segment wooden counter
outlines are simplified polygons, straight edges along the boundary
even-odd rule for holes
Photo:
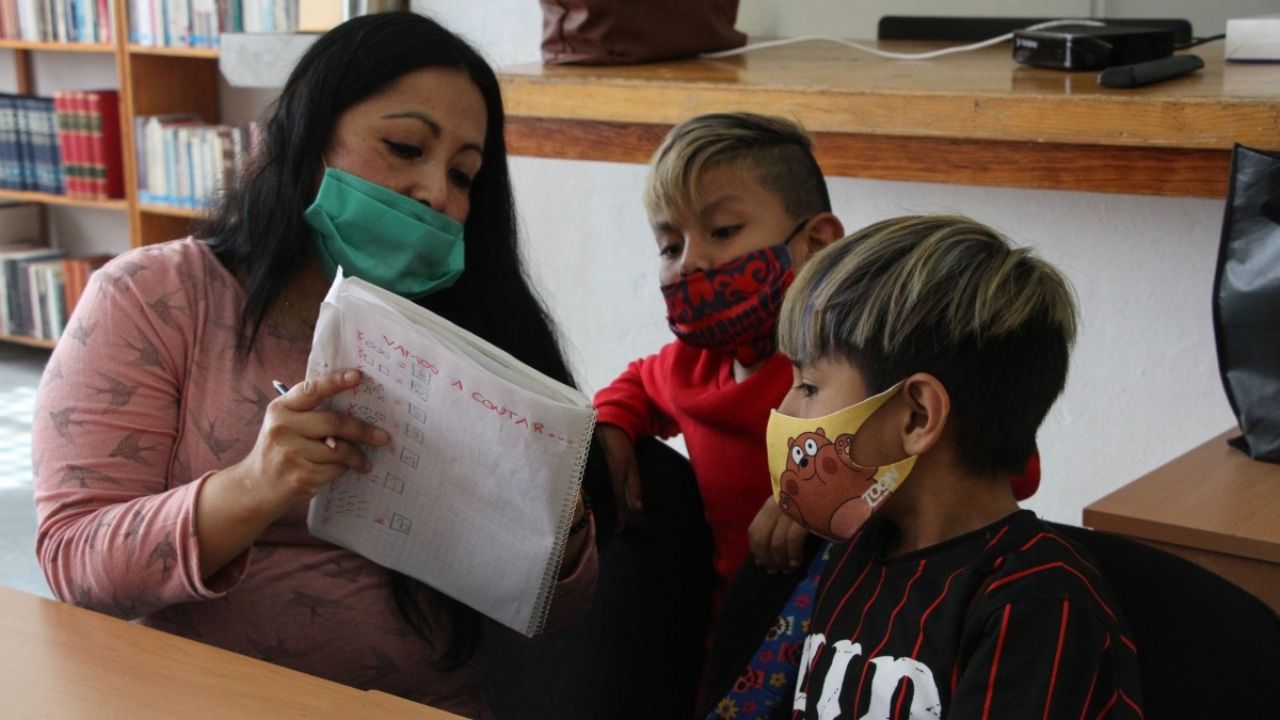
[[[1240,434],[1236,429],[1216,437],[1084,508],[1083,525],[1134,538],[1202,565],[1236,583],[1280,611],[1280,464],[1256,461],[1227,445],[1226,439]]]
[[[509,121],[508,144],[515,155],[645,163],[670,126],[699,113],[742,110],[793,117],[815,136],[817,157],[829,175],[965,184],[1185,196],[1225,197],[1230,150],[1236,142],[1263,149],[1280,149],[1280,64],[1224,64],[1221,42],[1196,48],[1207,68],[1192,75],[1140,89],[1117,90],[1098,87],[1095,72],[1071,73],[1014,64],[1009,44],[928,60],[887,60],[833,43],[811,41],[718,60],[700,59],[618,67],[512,66],[500,73]],[[946,46],[937,43],[896,41],[867,44],[907,53]]]
[[[362,718],[425,720],[461,720],[458,716],[380,692],[362,691],[146,627],[0,586],[0,716],[7,718],[97,718],[227,720],[244,718],[316,720]]]

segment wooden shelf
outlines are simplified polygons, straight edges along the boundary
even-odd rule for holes
[[[24,336],[4,335],[0,333],[0,342],[15,344],[31,347],[45,349],[53,349],[56,341]]]
[[[795,118],[814,136],[817,158],[829,175],[930,182],[1179,196],[1224,197],[1233,143],[1280,150],[1280,66],[1224,63],[1220,43],[1195,50],[1207,63],[1202,72],[1145,88],[1118,91],[1097,86],[1096,73],[1064,72],[1015,64],[1006,45],[929,60],[886,60],[833,43],[810,41],[719,59],[699,59],[626,66],[589,67],[524,65],[505,68],[500,74],[508,118],[508,147],[517,155],[645,163],[672,124],[701,113],[743,110]],[[868,43],[886,49],[908,52],[937,49],[945,44],[897,41]]]
[[[208,59],[217,59],[219,55],[219,50],[211,48],[173,47],[132,45],[128,45],[128,52],[133,55],[148,55]]]
[[[0,49],[24,50],[83,53],[114,53],[116,49],[114,44],[52,42],[19,40],[11,39],[0,39]]]
[[[71,197],[63,195],[28,191],[0,190],[0,199],[5,199],[54,205],[58,205],[122,211],[127,209],[127,201],[123,199],[111,199],[103,200]]]
[[[206,218],[212,210],[202,210],[157,204],[141,203],[139,206],[140,211],[144,213],[180,218],[199,219]]]

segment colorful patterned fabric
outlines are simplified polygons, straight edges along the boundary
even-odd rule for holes
[[[830,557],[831,545],[827,544],[814,557],[805,576],[799,583],[744,671],[727,694],[714,707],[707,720],[750,720],[785,717],[790,709],[805,637],[809,629],[818,583]]]
[[[779,244],[744,255],[722,266],[693,274],[661,288],[667,305],[669,326],[678,339],[694,347],[734,354],[743,367],[751,367],[773,354],[776,347],[775,331],[784,294],[794,277],[790,253],[785,244]]]

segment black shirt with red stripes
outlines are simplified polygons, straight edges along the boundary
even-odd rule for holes
[[[991,525],[934,546],[885,560],[883,550],[895,530],[889,522],[872,522],[832,557],[821,583],[807,634],[792,718],[828,720],[974,718],[1141,718],[1141,693],[1136,650],[1111,591],[1087,552],[1023,509]]]

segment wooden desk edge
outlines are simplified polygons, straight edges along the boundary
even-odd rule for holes
[[[1083,525],[1094,529],[1146,540],[1280,564],[1280,535],[1273,539],[1243,536],[1212,528],[1192,526],[1158,518],[1134,516],[1124,505],[1132,502],[1130,496],[1149,492],[1149,483],[1158,478],[1176,475],[1176,469],[1185,463],[1202,461],[1207,453],[1224,453],[1233,462],[1261,462],[1229,454],[1238,452],[1227,447],[1226,440],[1240,433],[1234,428],[1219,434],[1086,506],[1082,514]],[[1280,464],[1274,467],[1277,500],[1280,500]],[[1273,466],[1262,462],[1261,466],[1270,472]]]
[[[825,175],[897,181],[1182,197],[1225,198],[1231,154],[1228,150],[1119,147],[890,135],[813,132],[815,154]],[[517,156],[646,164],[671,125],[508,116],[506,138],[509,152]]]
[[[57,655],[46,648],[61,646],[58,626],[63,625],[114,638],[127,634],[131,645],[161,644],[170,655],[179,655],[192,661],[192,668],[215,666],[219,669],[220,681],[229,681],[228,691],[235,689],[235,683],[246,678],[289,686],[308,694],[310,705],[303,709],[308,717],[327,718],[370,717],[379,711],[385,716],[434,720],[465,720],[454,714],[376,690],[365,691],[289,668],[144,626],[5,586],[0,585],[0,607],[8,611],[5,622],[11,622],[28,613],[25,624],[35,641],[32,659],[46,660]],[[102,707],[103,715],[111,715],[122,708]],[[120,665],[121,672],[134,672],[137,668]],[[287,714],[292,717],[300,709],[294,705]],[[89,657],[83,662],[98,662],[101,658]],[[9,697],[10,702],[23,702],[24,698]]]

